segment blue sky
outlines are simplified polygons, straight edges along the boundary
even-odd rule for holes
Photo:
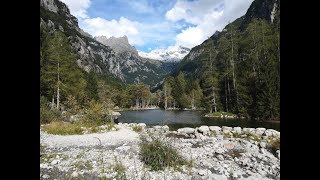
[[[253,0],[60,0],[67,4],[72,14],[78,18],[80,28],[94,36],[98,36],[103,35],[107,37],[115,36],[116,37],[127,36],[130,44],[136,47],[139,51],[148,52],[161,49],[165,50],[174,46],[184,46],[190,48],[200,44],[217,30],[221,31],[228,22],[232,21],[241,16],[244,15]]]

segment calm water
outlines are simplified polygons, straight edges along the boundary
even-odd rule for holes
[[[203,117],[202,114],[204,112],[196,111],[167,111],[160,109],[155,110],[151,110],[131,111],[120,111],[121,115],[118,120],[119,122],[128,123],[144,123],[148,125],[160,125],[165,124],[169,126],[171,130],[175,130],[182,127],[197,127],[201,125],[216,126],[224,126],[237,127],[235,126],[244,127],[250,127],[254,128],[261,127],[273,129],[280,131],[280,123],[262,122],[258,122],[252,121],[245,119],[227,119],[213,118]]]

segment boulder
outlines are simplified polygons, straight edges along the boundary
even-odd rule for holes
[[[217,157],[218,160],[223,161],[224,159],[224,158],[220,153]]]
[[[268,136],[272,136],[275,137],[280,138],[280,132],[277,131],[272,129],[267,129],[264,133],[264,135]]]
[[[208,126],[200,126],[198,129],[198,131],[202,133],[203,135],[207,135],[209,132],[210,131]]]
[[[256,128],[255,133],[256,135],[261,136],[263,135],[266,130],[265,128]]]
[[[234,127],[232,132],[235,133],[241,134],[242,132],[242,131],[241,127]]]
[[[278,159],[280,159],[280,150],[278,150],[276,151]]]
[[[194,128],[186,127],[185,128],[181,128],[177,130],[178,133],[183,134],[194,134],[195,133],[195,129]]]
[[[143,128],[147,126],[146,125],[145,123],[138,123],[138,126],[143,127]]]
[[[219,148],[215,150],[215,153],[219,154],[223,154],[225,151],[223,148]]]
[[[262,142],[259,143],[259,144],[261,148],[266,148],[267,144],[267,143],[262,141]]]
[[[243,128],[243,132],[247,134],[251,134],[255,132],[255,129],[253,128]]]
[[[222,126],[222,130],[232,131],[232,127],[224,126]]]
[[[75,171],[70,175],[74,178],[78,177],[78,173]]]
[[[51,163],[51,165],[55,165],[61,162],[59,161],[61,160],[54,159]]]
[[[169,131],[169,126],[165,125],[163,127],[162,125],[162,129],[166,132],[167,131]]]
[[[209,126],[209,130],[214,132],[219,133],[221,132],[221,128],[218,126]]]
[[[205,176],[203,175],[207,174],[205,170],[202,169],[198,171],[198,174],[201,176]]]

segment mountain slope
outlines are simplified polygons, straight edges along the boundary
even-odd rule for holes
[[[278,27],[279,27],[280,17],[280,8],[279,0],[255,0],[250,6],[247,11],[245,15],[237,19],[231,23],[226,26],[221,32],[217,31],[209,38],[199,45],[194,47],[190,51],[177,65],[173,75],[177,75],[179,72],[183,72],[190,76],[196,77],[200,77],[202,72],[201,67],[204,65],[200,62],[205,59],[203,58],[208,58],[208,50],[212,45],[216,46],[221,37],[227,33],[230,33],[230,27],[233,26],[233,28],[242,32],[248,25],[251,22],[255,19],[263,19]]]
[[[116,46],[120,39],[112,39],[107,46],[95,39],[90,35],[79,28],[77,19],[71,14],[67,6],[63,3],[57,0],[40,0],[40,27],[41,35],[40,40],[45,38],[49,34],[51,34],[56,31],[61,31],[67,36],[72,47],[78,56],[76,63],[80,67],[87,72],[91,72],[92,71],[98,74],[102,74],[113,77],[120,80],[125,83],[131,83],[142,82],[150,85],[154,85],[162,80],[164,76],[168,73],[165,69],[163,69],[161,64],[140,57],[135,49],[126,42],[127,40],[123,39],[120,44],[124,45],[128,48],[122,48],[122,46]]]
[[[171,100],[164,104],[174,104],[180,108],[205,108],[208,112],[221,111],[230,112],[257,120],[280,120],[280,17],[279,0],[255,0],[249,8],[246,14],[229,24],[220,32],[216,32],[201,44],[193,48],[177,66],[171,77],[166,78],[163,84],[163,91],[173,89],[172,93],[168,93]]]

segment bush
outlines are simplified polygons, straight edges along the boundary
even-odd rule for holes
[[[116,159],[116,163],[114,167],[112,168],[114,172],[116,172],[117,173],[115,178],[118,180],[126,180],[127,178],[125,173],[126,169],[126,168],[122,163],[117,160],[117,157]]]
[[[51,111],[50,107],[48,107],[47,103],[48,103],[47,99],[45,97],[41,96],[40,99],[40,122],[41,124],[45,124],[49,123],[53,121],[59,120],[61,117],[61,116],[60,112],[55,109],[52,109]]]
[[[56,122],[52,122],[49,124],[44,126],[44,131],[51,134],[67,135],[78,134],[82,134],[81,123],[70,123],[58,121],[54,121]]]
[[[141,132],[143,128],[141,126],[137,125],[136,125],[132,127],[132,130],[136,132]]]
[[[171,167],[178,168],[183,165],[190,165],[190,162],[187,161],[182,158],[174,148],[169,145],[162,142],[158,139],[153,138],[151,142],[147,142],[146,138],[142,137],[141,139],[141,143],[139,144],[140,148],[141,156],[142,161],[147,165],[151,167],[151,170],[157,171],[158,170],[162,170],[166,167]]]
[[[91,125],[103,125],[104,123],[104,117],[106,113],[104,108],[103,108],[102,104],[94,100],[91,100],[88,105],[88,108],[85,112],[85,114],[83,120],[86,124]]]
[[[280,139],[273,138],[275,139],[270,139],[268,143],[269,144],[268,147],[269,151],[275,155],[276,155],[276,151],[279,150],[280,150]]]

